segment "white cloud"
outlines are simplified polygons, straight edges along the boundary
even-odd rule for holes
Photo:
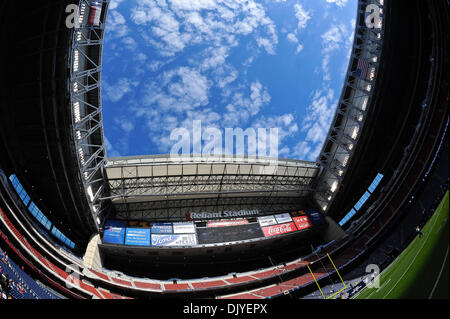
[[[124,117],[117,117],[115,118],[114,119],[114,123],[119,127],[125,132],[128,133],[134,130],[134,126],[133,122],[128,119]]]
[[[271,136],[271,138],[277,138],[278,150],[278,156],[286,156],[290,155],[291,151],[284,141],[287,138],[292,136],[298,132],[298,127],[297,123],[293,114],[289,113],[283,115],[275,116],[262,116],[255,120],[251,126],[256,129],[258,128],[262,128],[266,129],[267,135],[271,128],[278,128],[278,136]],[[260,140],[264,143],[266,141]]]
[[[291,42],[297,44],[298,42],[298,40],[296,36],[294,35],[296,34],[290,33],[288,34],[287,35],[287,39]]]
[[[303,8],[301,4],[296,4],[294,5],[295,15],[298,21],[298,30],[306,28],[307,23],[310,18],[311,18],[310,13]]]
[[[127,36],[127,37],[122,38],[121,42],[129,49],[133,50],[137,49],[137,45],[135,40],[131,37]]]
[[[114,10],[125,0],[111,0],[109,4],[108,10]]]
[[[271,97],[266,87],[263,86],[259,81],[255,81],[250,84],[250,93],[247,97],[243,92],[239,91],[234,93],[231,98],[231,101],[226,107],[227,112],[224,115],[224,119],[223,124],[227,126],[240,126],[244,123],[248,121],[251,117],[257,115],[260,111],[262,107],[270,103]]]
[[[126,24],[126,20],[124,16],[120,13],[116,11],[112,11],[108,13],[108,20],[107,22],[108,26],[106,29],[107,34],[109,34],[114,38],[119,38],[128,35],[129,31],[129,30]]]
[[[251,96],[250,94],[251,103],[249,104],[249,108],[251,115],[255,115],[255,114],[259,113],[261,106],[270,102],[271,98],[266,88],[263,88],[262,84],[258,81],[252,83],[250,88],[251,90]]]
[[[104,98],[112,102],[117,102],[121,100],[126,93],[132,91],[132,88],[137,87],[138,83],[137,81],[133,81],[127,78],[119,78],[115,84],[111,84],[105,80],[102,81],[102,93]]]
[[[321,35],[323,52],[328,53],[337,49],[339,49],[340,46],[344,41],[345,36],[347,31],[344,25],[340,24],[341,25],[334,25],[328,30],[325,33]]]
[[[208,95],[210,84],[206,77],[194,69],[187,67],[181,67],[177,69],[165,72],[156,80],[146,85],[146,93],[144,97],[144,104],[146,108],[156,107],[162,110],[178,112],[178,113],[195,108],[202,105],[209,104]]]
[[[107,137],[106,136],[104,137],[105,141],[105,145],[108,158],[109,157],[120,157],[121,155],[113,146]]]
[[[280,140],[292,135],[298,131],[298,125],[293,114],[288,113],[283,115],[275,116],[262,116],[253,123],[251,127],[274,128],[279,128],[279,136]]]
[[[267,53],[271,54],[275,54],[275,50],[273,42],[271,42],[271,40],[267,38],[257,38],[256,40],[259,47],[263,47],[266,51]]]
[[[306,136],[304,140],[300,141],[293,149],[294,155],[309,160],[315,160],[319,154],[324,141],[328,133],[335,111],[334,91],[326,87],[321,88],[323,89],[315,91],[315,92],[311,102],[307,109],[307,115],[304,119],[301,126],[302,127],[301,131],[305,132]]]
[[[308,159],[312,157],[310,151],[311,151],[311,147],[308,142],[304,141],[300,141],[293,147],[292,152],[293,154],[299,158],[305,159],[308,158]]]
[[[334,3],[339,7],[343,7],[347,4],[348,0],[326,0],[327,3]]]
[[[301,30],[306,28],[308,22],[311,18],[311,16],[310,12],[309,12],[303,8],[301,4],[295,4],[294,7],[295,15],[298,21],[297,27],[294,31],[287,34],[287,40],[292,43],[296,45],[296,54],[300,53],[303,49],[303,46],[298,39],[297,35]]]
[[[202,10],[206,9],[210,10],[215,9],[216,5],[216,1],[212,0],[168,0],[174,10]]]
[[[342,48],[344,46],[350,47],[352,43],[347,40],[350,38],[346,38],[348,34],[346,27],[342,24],[334,25],[324,33],[321,35],[322,43],[322,53],[323,55],[321,68],[324,73],[324,80],[327,81],[331,80],[331,76],[329,68],[330,58],[331,60],[331,54],[335,51]]]
[[[219,47],[210,47],[206,49],[203,51],[203,55],[207,57],[200,62],[200,70],[203,72],[209,69],[213,69],[224,64],[229,54],[229,48],[225,46],[221,46]]]
[[[139,52],[134,55],[134,59],[139,62],[145,62],[147,59],[148,58],[147,55],[141,52]]]
[[[294,33],[288,33],[287,36],[288,41],[294,44],[296,44],[296,54],[300,53],[303,49],[303,45],[299,43],[298,39],[297,38]]]
[[[216,46],[237,46],[236,36],[247,35],[258,30],[256,38],[259,45],[272,54],[278,41],[275,25],[266,15],[263,6],[254,1],[222,0],[215,1],[209,0],[191,1],[181,0],[162,1],[152,0],[140,1],[138,5],[132,9],[131,19],[137,25],[150,25],[150,33],[143,35],[151,45],[155,46],[163,56],[171,56],[185,49],[185,47],[202,43],[211,43]]]
[[[223,89],[228,85],[233,82],[238,78],[239,74],[237,70],[232,67],[228,65],[225,65],[217,69],[215,73],[217,85],[219,88]],[[226,95],[229,90],[223,90],[223,95]]]

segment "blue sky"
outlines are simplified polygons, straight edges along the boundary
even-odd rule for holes
[[[102,92],[104,129],[108,157],[156,154],[168,154],[175,141],[170,140],[171,131],[179,126],[192,130],[192,120],[202,120],[202,127],[215,127],[222,131],[226,128],[279,128],[279,157],[309,160],[316,160],[330,125],[342,87],[352,43],[356,13],[357,0],[332,0],[296,1],[284,0],[249,1],[227,0],[111,0],[103,54]]]

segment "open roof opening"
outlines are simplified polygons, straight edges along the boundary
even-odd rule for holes
[[[144,1],[128,1],[112,1],[109,8],[103,56],[102,87],[103,117],[108,157],[156,154],[169,154],[173,145],[180,139],[173,135],[175,129],[183,128],[190,133],[191,152],[195,153],[195,121],[200,121],[203,135],[208,128],[221,132],[220,150],[224,153],[238,154],[243,151],[236,147],[227,150],[225,138],[226,128],[248,130],[278,128],[277,157],[316,161],[329,129],[341,91],[348,64],[355,26],[357,1],[247,1]],[[251,154],[252,140],[248,137],[245,141],[244,154]],[[256,143],[267,141],[257,134]],[[199,141],[203,146],[209,142],[207,137]]]

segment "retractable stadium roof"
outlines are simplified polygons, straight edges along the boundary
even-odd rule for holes
[[[116,216],[122,218],[183,219],[186,213],[199,210],[213,212],[225,209],[258,209],[262,212],[287,209],[296,209],[311,195],[313,182],[318,172],[318,165],[313,162],[285,159],[277,159],[265,157],[223,156],[204,156],[172,157],[168,155],[158,155],[154,156],[139,156],[107,159],[105,169],[110,195],[101,200],[111,200]]]

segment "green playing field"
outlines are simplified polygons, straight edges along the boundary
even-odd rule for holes
[[[449,192],[447,192],[433,215],[422,230],[424,236],[420,238],[418,234],[407,248],[381,273],[379,284],[379,288],[371,288],[367,287],[352,298],[358,299],[384,299],[417,298],[448,298],[449,287],[448,282],[449,267],[448,269],[449,231],[448,219],[449,215]]]

